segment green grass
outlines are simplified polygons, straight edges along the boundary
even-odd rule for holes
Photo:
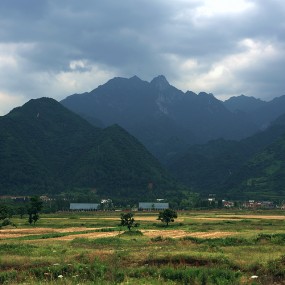
[[[38,234],[0,240],[0,284],[177,284],[206,284],[210,285],[237,284],[280,284],[285,278],[285,258],[284,254],[285,236],[285,224],[284,220],[273,219],[269,220],[258,218],[239,218],[228,220],[206,220],[194,218],[218,218],[222,215],[227,215],[232,218],[236,214],[232,211],[198,211],[178,213],[180,220],[166,227],[161,223],[156,221],[157,213],[138,213],[135,218],[141,216],[150,220],[142,220],[138,231],[129,231],[119,227],[120,213],[115,212],[77,213],[60,213],[52,215],[42,215],[40,220],[35,227],[30,227],[25,220],[17,219],[12,220],[18,224],[18,229],[25,228],[45,228],[64,229],[68,227],[74,227],[74,232]],[[183,230],[189,233],[233,232],[232,236],[212,238],[187,237],[174,239],[162,233],[166,230]],[[55,237],[61,237],[87,233],[111,233],[118,230],[120,235],[110,237],[90,238],[76,238],[70,241],[56,240]],[[284,212],[258,211],[257,215],[280,215]],[[155,230],[161,233],[156,236],[148,237],[142,230]],[[259,276],[255,283],[249,277],[253,275]],[[83,231],[82,224],[89,229]],[[254,214],[252,211],[246,214]]]

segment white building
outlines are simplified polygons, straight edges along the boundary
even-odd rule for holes
[[[100,204],[90,203],[70,203],[70,210],[75,210],[79,211],[82,210],[87,211],[98,210],[98,208]]]
[[[162,210],[170,208],[169,207],[169,203],[161,203],[145,202],[139,202],[139,210],[145,210],[150,211],[154,210],[154,211],[158,210]]]

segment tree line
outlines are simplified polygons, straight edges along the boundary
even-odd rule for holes
[[[28,203],[23,205],[23,204],[16,208],[12,206],[7,203],[1,203],[0,206],[0,227],[11,225],[16,227],[16,226],[11,220],[11,219],[15,213],[19,214],[22,219],[25,214],[29,215],[28,216],[28,221],[30,225],[34,224],[38,221],[40,217],[39,214],[43,207],[43,203],[38,196],[35,196],[30,198]]]

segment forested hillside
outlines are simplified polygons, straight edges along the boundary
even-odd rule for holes
[[[65,108],[53,99],[45,98],[35,100],[31,100],[21,107],[14,109],[7,115],[0,118],[0,194],[21,194],[25,195],[49,193],[54,194],[62,192],[92,190],[101,197],[117,197],[121,199],[147,197],[169,196],[174,192],[178,194],[178,185],[160,165],[158,161],[139,142],[120,127],[116,125],[103,129],[96,128],[80,117]]]
[[[186,153],[172,160],[168,167],[171,172],[181,181],[191,187],[195,191],[207,195],[210,193],[216,193],[219,197],[240,199],[249,198],[281,198],[285,189],[282,185],[284,178],[283,174],[285,161],[284,154],[285,114],[273,122],[269,128],[250,137],[240,141],[215,140],[203,145],[197,145],[190,147]]]

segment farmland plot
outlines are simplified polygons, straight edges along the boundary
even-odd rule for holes
[[[0,230],[0,284],[185,284],[284,284],[285,276],[285,223],[284,216],[280,212],[275,215],[251,214],[246,215],[221,212],[187,212],[179,213],[178,219],[167,227],[157,220],[157,213],[136,213],[135,218],[140,224],[139,230],[126,231],[119,224],[120,213],[81,213],[76,216],[72,213],[63,213],[55,215],[43,215],[36,227],[30,226],[22,219],[14,220],[18,228],[4,228]]]

